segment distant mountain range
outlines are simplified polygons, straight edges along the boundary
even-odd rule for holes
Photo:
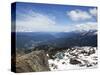
[[[17,32],[16,35],[16,46],[18,49],[23,48],[31,48],[36,47],[38,48],[42,46],[42,47],[46,46],[50,46],[60,48],[66,47],[81,46],[93,46],[93,47],[97,46],[97,30],[92,30],[86,31],[82,30],[84,31],[80,31],[64,32]]]

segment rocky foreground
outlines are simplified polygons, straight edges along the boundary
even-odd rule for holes
[[[63,50],[59,51],[59,50],[54,53],[53,51],[53,54],[51,50],[51,53],[49,50],[48,52],[43,50],[31,51],[33,52],[27,53],[28,54],[22,52],[22,53],[20,52],[15,55],[17,55],[16,58],[16,71],[17,73],[26,72],[33,72],[48,71],[57,71],[62,70],[75,69],[88,68],[92,68],[97,67],[98,62],[97,55],[97,47],[72,47],[74,48],[70,48]]]
[[[16,71],[17,73],[26,72],[34,72],[45,71],[49,71],[50,70],[49,67],[48,62],[48,58],[45,53],[44,51],[33,51],[33,52],[20,56],[16,57]]]
[[[75,48],[68,49],[61,52],[58,52],[53,56],[54,58],[55,59],[51,59],[47,60],[49,61],[49,66],[51,71],[55,71],[56,69],[56,71],[61,70],[76,69],[87,68],[92,68],[97,67],[98,62],[97,59],[97,48],[95,47],[73,47]]]

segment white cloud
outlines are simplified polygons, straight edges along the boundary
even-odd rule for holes
[[[72,10],[67,12],[67,14],[71,20],[76,21],[82,21],[87,20],[91,20],[95,17],[97,17],[97,8],[92,8],[87,11],[85,11],[78,9]],[[94,16],[94,17],[93,18],[93,16]]]
[[[92,17],[88,12],[76,9],[77,10],[72,10],[68,12],[67,13],[67,14],[70,18],[71,19],[74,21],[78,21],[91,19]]]
[[[76,25],[75,28],[75,29],[80,31],[83,30],[87,31],[92,30],[97,30],[97,23],[95,22],[86,22],[88,23],[80,24]]]
[[[27,31],[29,32],[30,31],[40,31],[44,30],[44,32],[46,28],[46,30],[52,27],[56,24],[55,19],[50,17],[49,16],[38,13],[32,12],[32,10],[30,14],[30,12],[26,14],[22,14],[18,16],[17,15],[16,26],[16,30],[19,32],[24,31],[28,32]],[[17,18],[20,16],[22,19]]]
[[[49,16],[39,13],[34,12],[32,11],[28,11],[30,12],[26,14],[22,14],[15,16],[17,17],[16,24],[16,31],[19,32],[62,32],[66,30],[67,29],[69,28],[65,28],[65,26],[58,25],[55,20],[55,16]],[[17,18],[20,17],[22,18]]]
[[[98,26],[97,28],[97,23],[95,22],[86,22],[88,23],[83,23],[77,24],[75,25],[67,26],[64,28],[67,28],[67,30],[63,32],[77,31],[86,31],[93,30],[97,30]]]
[[[97,16],[97,8],[93,8],[89,10],[89,13],[93,16]]]

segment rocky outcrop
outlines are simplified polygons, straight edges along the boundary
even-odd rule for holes
[[[70,64],[74,65],[81,64],[81,61],[77,60],[78,59],[71,58],[70,60]]]
[[[16,72],[20,73],[21,72],[34,72],[45,71],[49,71],[50,69],[49,68],[48,61],[48,57],[47,57],[45,52],[43,51],[33,51],[33,52],[26,54],[22,56],[16,58]]]
[[[50,70],[53,71],[66,70],[70,69],[74,69],[78,68],[76,69],[80,68],[78,69],[83,68],[96,68],[98,65],[98,59],[97,54],[98,56],[97,49],[96,47],[72,47],[74,48],[69,48],[65,50],[61,51],[58,51],[53,57],[55,58],[53,59],[50,58],[48,61],[49,61]]]

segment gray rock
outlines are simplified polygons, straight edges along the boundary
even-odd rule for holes
[[[16,72],[20,73],[23,72],[36,72],[45,71],[49,71],[50,70],[49,67],[48,62],[48,58],[45,53],[44,51],[34,51],[28,54],[26,54],[20,57],[16,58]]]
[[[70,60],[70,64],[74,65],[81,64],[81,61],[78,60],[74,58],[71,58]]]

